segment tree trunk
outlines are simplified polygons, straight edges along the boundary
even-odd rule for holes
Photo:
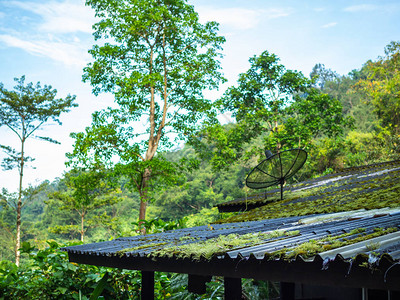
[[[146,169],[143,174],[142,181],[139,192],[140,194],[140,199],[139,220],[139,226],[140,228],[142,224],[141,220],[145,220],[146,212],[148,201],[148,182],[150,179],[150,175],[151,173],[150,169]],[[142,234],[146,234],[146,230],[144,227],[140,229]]]
[[[86,214],[82,213],[81,214],[81,232],[80,230],[81,238],[81,242],[85,241],[84,240],[84,215]]]
[[[147,201],[144,201],[145,196],[142,196],[141,194],[140,199],[141,197],[140,202],[139,219],[140,220],[145,220],[146,211],[147,205]]]
[[[16,237],[15,256],[15,263],[18,267],[20,263],[20,250],[19,250],[21,247],[21,211],[22,203],[21,196],[19,196],[17,205],[17,209],[16,228]]]
[[[20,172],[19,189],[17,206],[16,227],[16,236],[15,257],[15,263],[18,267],[20,264],[20,257],[21,239],[21,220],[22,198],[22,184],[23,178],[24,156],[24,140],[22,140],[21,145],[21,149],[20,168]]]
[[[139,223],[138,221],[139,229],[141,234],[144,235],[146,234],[146,229],[144,225],[145,215],[146,215],[147,201],[144,201],[142,197],[143,197],[141,193],[140,195],[140,201],[139,218]],[[147,197],[145,196],[144,196],[145,198]]]

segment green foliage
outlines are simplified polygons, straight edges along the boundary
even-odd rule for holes
[[[268,125],[271,130],[275,127],[274,122],[279,121],[285,106],[289,104],[293,93],[305,91],[308,83],[307,79],[300,73],[295,71],[286,70],[284,66],[279,63],[279,59],[275,54],[271,54],[265,51],[259,56],[255,56],[249,59],[251,66],[247,72],[239,75],[238,83],[238,87],[232,87],[228,88],[220,102],[222,108],[226,111],[231,111],[238,122],[244,120],[249,121],[253,120],[252,116],[257,120],[262,120],[270,123]]]
[[[44,239],[47,233],[45,228],[39,228],[44,211],[45,204],[43,200],[47,199],[46,193],[51,187],[48,182],[44,182],[36,186],[30,186],[23,191],[22,207],[21,212],[23,214],[24,218],[21,223],[21,241],[25,241],[31,239]],[[5,259],[11,260],[14,255],[15,247],[15,242],[16,226],[15,221],[17,213],[16,210],[18,204],[17,199],[17,193],[10,193],[4,188],[0,196],[1,200],[0,205],[0,260]]]
[[[191,106],[199,106],[199,93],[205,87],[216,87],[221,77],[219,73],[219,63],[216,59],[220,58],[221,45],[225,39],[217,35],[218,25],[214,22],[209,22],[203,25],[198,22],[198,16],[193,7],[183,0],[165,1],[151,1],[153,0],[124,2],[116,1],[93,1],[89,0],[85,3],[92,7],[101,21],[94,25],[95,32],[94,36],[96,40],[112,37],[109,42],[101,46],[95,45],[90,52],[95,60],[85,68],[84,81],[90,81],[94,88],[94,94],[104,91],[113,92],[120,104],[130,106],[134,114],[139,116],[140,111],[147,111],[151,104],[147,98],[150,94],[152,89],[164,99],[164,89],[169,93],[168,97],[173,105],[182,104],[184,108],[191,110]],[[171,121],[178,126],[179,119],[184,125],[195,116],[180,116],[176,119]],[[168,82],[166,87],[164,80]],[[204,103],[200,107],[205,108]]]
[[[15,243],[14,238],[15,234],[13,230],[7,226],[9,225],[7,224],[2,223],[1,225],[0,223],[0,259],[3,260],[12,260],[14,256],[14,251]]]
[[[299,171],[299,176],[305,175],[305,178],[315,177],[321,174],[325,174],[325,170],[330,170],[333,172],[337,172],[344,168],[371,164],[377,162],[381,162],[398,159],[400,151],[399,146],[399,140],[387,130],[383,129],[379,131],[363,132],[356,130],[349,131],[345,137],[333,138],[326,137],[315,140],[309,149],[309,156],[314,159],[308,160],[303,169]]]
[[[73,225],[58,225],[50,230],[55,233],[68,233],[76,231],[80,233],[81,242],[84,238],[84,234],[91,223],[99,223],[106,224],[110,222],[109,216],[105,213],[101,215],[92,215],[91,219],[87,220],[89,214],[93,214],[93,211],[99,208],[117,203],[121,200],[114,192],[115,188],[110,184],[107,172],[99,167],[99,168],[87,171],[77,169],[65,174],[63,183],[68,188],[64,191],[57,191],[49,194],[49,202],[57,202],[62,205],[58,209],[76,213],[80,216],[78,222],[81,226]]]
[[[279,58],[265,50],[260,56],[255,56],[249,59],[251,66],[247,72],[239,75],[237,87],[233,86],[227,89],[223,96],[217,103],[218,109],[222,112],[231,112],[237,123],[225,127],[219,124],[204,129],[205,142],[210,145],[199,144],[196,140],[192,142],[200,152],[206,152],[201,156],[210,158],[213,166],[218,169],[224,168],[243,155],[243,145],[255,137],[265,132],[270,132],[275,140],[275,149],[279,149],[283,146],[280,142],[279,136],[275,136],[284,120],[285,116],[284,112],[286,107],[293,101],[293,94],[305,91],[308,83],[307,79],[299,72],[287,70],[279,62]]]
[[[93,123],[84,132],[72,134],[76,146],[69,156],[71,166],[91,167],[103,166],[92,172],[75,169],[56,182],[21,190],[23,219],[21,234],[22,267],[11,264],[14,249],[15,223],[18,195],[4,190],[1,195],[0,218],[0,275],[0,298],[23,299],[39,298],[48,299],[89,299],[97,296],[109,299],[137,299],[140,294],[140,272],[102,268],[68,263],[66,254],[57,250],[61,246],[54,242],[44,243],[49,239],[64,240],[75,239],[84,231],[86,241],[97,242],[115,237],[136,235],[141,232],[154,233],[206,224],[212,229],[212,222],[222,222],[215,205],[246,196],[249,191],[244,185],[246,174],[263,156],[264,149],[282,149],[292,147],[306,147],[310,158],[292,181],[298,181],[339,171],[343,168],[399,158],[400,149],[398,111],[399,43],[393,42],[386,47],[384,56],[366,63],[361,69],[342,76],[320,64],[316,65],[309,82],[300,72],[288,70],[280,63],[276,55],[266,52],[250,59],[251,68],[240,76],[237,85],[229,88],[216,104],[221,111],[231,113],[236,122],[224,125],[216,123],[211,101],[202,98],[202,89],[216,87],[221,78],[218,61],[223,38],[217,36],[217,23],[199,24],[196,14],[186,1],[132,1],[128,3],[114,0],[90,1],[86,3],[94,8],[101,21],[95,24],[95,38],[102,41],[91,50],[94,61],[85,68],[84,80],[91,82],[94,93],[113,92],[117,106],[93,114]],[[397,207],[400,188],[396,181],[385,185],[371,184],[367,195],[350,187],[335,195],[321,188],[317,192],[315,201],[296,201],[312,195],[306,191],[291,194],[281,203],[274,202],[269,205],[239,214],[226,214],[227,221],[243,221],[350,210],[360,208]],[[223,280],[215,276],[207,286],[207,294],[199,296],[187,292],[187,275],[156,273],[155,294],[161,299],[218,299],[223,297]],[[169,249],[173,254],[207,258],[224,251],[263,241],[261,237],[229,236],[205,242],[194,241],[181,249]],[[75,105],[71,96],[65,98],[66,107],[59,107],[59,114],[51,115],[51,107],[39,102],[57,93],[50,87],[30,84],[24,86],[24,77],[17,80],[17,90],[33,96],[37,110],[31,107],[24,112],[43,112],[42,119],[34,120],[25,127],[32,137],[36,126],[51,120],[59,123],[58,115]],[[300,247],[271,255],[291,257],[298,255],[309,256],[350,243],[344,236],[306,243]],[[250,299],[265,299],[279,295],[273,283],[243,280],[243,295]],[[5,168],[19,167],[33,159],[6,145],[0,145],[9,157],[2,163]],[[186,139],[199,150],[204,161],[197,160],[196,153],[187,143],[183,149],[168,152],[175,138]],[[1,105],[12,105],[17,93],[5,90],[1,84]],[[141,201],[153,201],[146,218],[138,218]],[[1,125],[12,126],[6,109],[0,109]],[[212,117],[198,135],[192,135],[206,116]],[[360,231],[348,233],[357,235],[358,241],[373,237]],[[150,126],[139,132],[137,123],[146,121]],[[373,236],[379,236],[389,231],[377,230]],[[32,249],[33,240],[40,250]],[[377,245],[367,245],[372,251]],[[140,247],[153,247],[156,243]]]
[[[70,240],[79,240],[80,236],[79,232],[80,228],[79,224],[81,219],[78,213],[73,210],[62,209],[63,205],[62,202],[48,198],[48,194],[72,192],[65,184],[65,178],[60,178],[51,183],[45,182],[33,188],[39,190],[31,193],[31,198],[22,209],[23,217],[21,235],[21,240],[33,242],[41,248],[45,246],[45,241],[49,239],[53,239],[59,242]],[[113,191],[111,195],[104,197],[118,200],[116,203],[94,208],[85,216],[85,241],[90,242],[96,242],[109,239],[116,236],[127,236],[135,234],[134,228],[131,223],[137,220],[139,204],[139,200],[137,196],[131,193],[124,188],[125,181],[115,178],[111,179],[118,184],[117,191]],[[0,204],[0,259],[12,259],[15,246],[14,235],[15,237],[15,224],[16,212],[4,202]],[[2,195],[10,197],[10,192]]]
[[[369,96],[382,125],[390,129],[393,134],[398,135],[400,134],[400,74],[399,70],[400,66],[400,42],[393,41],[385,47],[385,57],[379,57],[376,62],[368,61],[364,66],[365,71],[367,74],[367,78],[359,80],[357,84],[360,91],[365,93]]]
[[[34,86],[32,82],[25,85],[25,75],[20,78],[14,78],[17,84],[14,88],[14,91],[8,91],[0,82],[0,126],[6,126],[15,133],[22,142],[27,138],[31,137],[38,128],[45,123],[51,120],[61,125],[59,118],[61,113],[68,112],[71,107],[78,106],[74,103],[75,97],[69,95],[64,99],[56,99],[56,95],[57,91],[50,86],[45,85],[43,88],[39,82]],[[52,142],[56,142],[48,137],[36,136],[35,137]]]
[[[399,78],[398,74],[399,58],[399,43],[393,41],[385,47],[385,56],[379,57],[376,62],[368,60],[360,70],[354,70],[346,76],[341,76],[319,64],[315,66],[311,75],[316,78],[317,86],[325,93],[338,99],[342,103],[345,114],[354,117],[355,121],[355,128],[362,132],[370,132],[374,131],[379,132],[386,129],[390,130],[393,135],[398,135],[398,124],[399,119],[398,104]]]
[[[100,296],[104,289],[107,285],[107,281],[110,273],[106,272],[98,283],[95,289],[91,295],[89,299],[90,300],[96,300]]]
[[[52,120],[61,125],[59,118],[61,113],[69,111],[71,107],[78,106],[74,103],[75,97],[69,95],[64,99],[56,99],[56,95],[57,91],[50,86],[46,86],[42,87],[39,82],[34,86],[32,82],[25,85],[25,75],[20,78],[14,78],[17,84],[14,88],[14,91],[8,91],[0,82],[0,127],[4,126],[11,130],[17,137],[20,143],[21,150],[18,151],[9,146],[0,144],[0,147],[8,156],[2,161],[1,166],[6,170],[17,168],[19,172],[19,176],[18,195],[16,199],[14,207],[17,215],[16,220],[16,253],[15,251],[16,264],[19,265],[19,260],[20,256],[19,249],[21,241],[21,210],[23,206],[23,183],[24,166],[26,162],[31,162],[33,158],[26,156],[25,144],[28,138],[35,138],[54,143],[60,143],[49,137],[35,135],[37,130],[44,124]]]
[[[158,195],[155,200],[155,204],[159,209],[158,214],[163,218],[181,218],[189,214],[194,214],[205,208],[211,208],[220,203],[244,196],[241,189],[243,186],[243,170],[240,166],[236,165],[229,169],[221,172],[213,172],[210,164],[202,164],[200,168],[190,173],[182,173],[178,184],[166,190]]]
[[[60,143],[48,137],[36,135],[37,130],[45,123],[52,121],[61,125],[60,117],[61,113],[68,112],[71,107],[76,107],[75,100],[75,96],[68,96],[64,98],[56,98],[57,91],[50,86],[46,85],[42,87],[39,82],[35,85],[32,83],[25,84],[25,75],[14,79],[17,84],[12,91],[7,90],[1,82],[0,85],[0,126],[4,126],[11,130],[17,137],[21,144],[21,152],[9,146],[0,144],[0,146],[7,156],[2,162],[2,166],[6,171],[17,167],[22,178],[24,163],[33,161],[33,158],[26,156],[24,146],[27,139],[32,137],[54,143]]]
[[[100,299],[140,299],[141,273],[137,271],[122,270],[78,264],[68,262],[67,254],[57,249],[64,245],[49,241],[47,247],[42,250],[36,250],[29,243],[25,243],[22,252],[30,258],[21,268],[9,261],[0,261],[0,295],[5,299],[95,299],[98,295]],[[223,297],[223,280],[219,277],[214,277],[211,282],[207,284],[207,291],[205,295],[195,295],[187,291],[187,275],[155,272],[155,291],[156,299],[218,299]],[[253,299],[265,299],[266,295],[277,295],[276,286],[272,283],[243,279],[243,293]]]
[[[89,51],[94,60],[84,70],[83,80],[91,83],[95,96],[102,92],[112,92],[118,107],[93,114],[93,123],[85,132],[71,135],[76,139],[73,153],[68,154],[73,163],[80,165],[101,160],[104,164],[116,161],[111,158],[117,158],[120,162],[114,170],[129,179],[132,190],[139,193],[141,202],[139,213],[139,219],[145,220],[147,202],[152,199],[151,191],[154,180],[168,184],[173,181],[176,166],[165,160],[158,152],[168,149],[172,146],[171,141],[177,139],[185,140],[211,110],[211,101],[203,98],[203,90],[217,88],[220,82],[224,80],[220,72],[221,46],[226,39],[217,35],[218,26],[216,22],[199,23],[198,15],[186,0],[102,1],[87,0],[86,4],[92,7],[100,21],[93,26],[95,40],[102,41]]]
[[[189,227],[208,225],[214,222],[220,218],[220,215],[217,208],[213,207],[214,208],[202,208],[198,213],[189,215],[186,218],[186,226]]]
[[[203,295],[196,295],[188,292],[187,289],[177,289],[173,287],[181,287],[187,285],[187,274],[177,274],[171,277],[170,284],[173,292],[168,299],[175,300],[185,299],[190,300],[219,300],[224,298],[224,282],[223,277],[216,276],[212,277],[211,281],[206,283],[206,293]],[[279,298],[279,283],[260,281],[249,279],[242,279],[242,298],[255,300],[272,299]]]
[[[185,221],[187,221],[185,219],[181,219],[176,221],[163,221],[162,219],[154,218],[156,219],[144,220],[140,220],[137,222],[132,222],[132,225],[134,225],[136,229],[135,231],[139,233],[144,229],[146,230],[146,233],[155,233],[164,232],[170,230],[180,229],[186,227]]]
[[[140,273],[136,271],[114,270],[110,270],[106,268],[86,265],[80,265],[68,262],[67,254],[57,249],[62,246],[54,242],[49,241],[46,249],[34,251],[33,247],[28,243],[23,243],[22,252],[30,257],[28,262],[19,268],[10,262],[4,261],[0,262],[0,294],[9,299],[87,299],[96,292],[100,290],[99,286],[103,288],[102,296],[111,299],[124,299],[139,297]]]
[[[359,70],[353,70],[347,75],[340,75],[321,64],[316,64],[313,69],[310,76],[314,81],[314,86],[316,87],[333,98],[338,100],[341,102],[343,109],[343,113],[345,116],[354,118],[354,128],[362,132],[371,132],[377,129],[378,121],[377,114],[372,112],[373,111],[373,107],[365,93],[361,93],[359,89],[355,88],[358,82],[367,78],[368,73],[365,67],[364,67]],[[346,127],[342,129],[347,133]]]
[[[305,97],[296,96],[295,101],[287,110],[286,120],[281,129],[277,131],[280,134],[276,136],[284,146],[291,148],[297,147],[306,148],[311,143],[313,138],[317,138],[322,136],[333,137],[341,136],[346,128],[350,128],[354,121],[352,117],[344,117],[342,113],[343,108],[340,101],[326,94],[324,94],[315,89],[310,89]],[[274,144],[272,139],[272,142],[266,143],[267,149],[272,149]]]
[[[336,137],[342,135],[345,128],[351,127],[353,121],[352,117],[343,117],[341,102],[311,86],[311,82],[300,72],[288,70],[280,64],[276,55],[265,51],[259,57],[255,56],[250,59],[251,67],[247,72],[239,75],[237,87],[229,87],[218,103],[218,108],[223,112],[230,112],[235,119],[236,123],[225,125],[217,124],[204,128],[202,141],[194,140],[193,143],[202,157],[210,160],[215,169],[222,169],[241,158],[247,159],[253,155],[255,149],[262,153],[265,148],[274,151],[291,148],[308,148],[313,139],[321,136]],[[259,148],[249,147],[256,138],[260,138]]]
[[[310,78],[312,79],[313,86],[321,90],[324,90],[329,89],[329,84],[336,81],[336,80],[340,78],[340,75],[330,69],[327,69],[324,64],[317,63],[313,68],[310,74]]]

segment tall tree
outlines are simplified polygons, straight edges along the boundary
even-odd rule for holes
[[[327,82],[334,82],[341,77],[340,76],[340,75],[334,71],[330,70],[332,69],[327,69],[324,64],[317,63],[313,68],[310,74],[310,78],[314,81],[313,82],[314,87],[324,90]]]
[[[375,113],[371,113],[373,107],[365,93],[361,93],[355,89],[355,85],[360,80],[367,79],[367,72],[365,67],[359,70],[353,70],[347,75],[340,75],[330,69],[328,69],[322,64],[316,64],[310,74],[313,84],[313,86],[320,90],[322,93],[327,94],[331,97],[338,100],[342,103],[344,116],[354,116],[354,127],[363,132],[370,132],[377,127],[377,117]]]
[[[92,213],[97,209],[109,205],[115,204],[121,200],[117,195],[112,193],[116,188],[110,182],[108,175],[100,166],[92,170],[73,170],[65,174],[62,183],[68,188],[64,191],[57,191],[49,194],[49,200],[48,205],[55,201],[59,203],[61,210],[77,213],[79,219],[76,223],[80,225],[58,225],[50,230],[56,233],[64,233],[72,231],[80,233],[80,240],[84,242],[84,237],[88,227],[88,220],[95,222],[95,217]],[[107,214],[102,214],[103,220],[109,219]]]
[[[69,157],[79,162],[79,157],[85,159],[86,153],[104,154],[108,162],[112,161],[109,157],[117,156],[121,162],[119,169],[132,179],[132,186],[141,196],[139,219],[145,219],[146,209],[150,194],[149,186],[151,179],[157,175],[168,177],[168,172],[162,172],[171,165],[155,154],[160,150],[171,148],[170,137],[184,140],[196,127],[199,122],[211,108],[211,101],[204,98],[202,90],[216,88],[223,79],[220,70],[221,45],[226,39],[217,35],[218,24],[214,22],[199,23],[198,15],[186,0],[89,0],[85,3],[92,7],[101,21],[94,25],[94,38],[100,42],[89,51],[94,59],[84,70],[83,80],[91,83],[95,96],[102,92],[110,92],[114,94],[117,108],[94,114],[93,126],[82,133],[73,135],[76,139],[74,152]]]
[[[34,160],[30,157],[26,156],[25,144],[28,138],[35,138],[54,143],[59,143],[53,138],[36,135],[37,130],[44,124],[50,121],[53,121],[61,125],[60,114],[69,111],[71,107],[78,106],[74,102],[76,96],[69,95],[63,99],[61,98],[56,98],[57,91],[50,86],[46,85],[42,87],[39,82],[35,85],[32,83],[25,84],[25,75],[20,78],[14,78],[17,84],[12,91],[6,90],[1,82],[0,85],[0,126],[5,126],[13,132],[18,138],[21,146],[20,151],[16,150],[9,146],[5,145],[0,146],[8,156],[2,161],[2,167],[6,170],[17,168],[19,172],[19,184],[16,210],[17,214],[16,219],[16,248],[15,250],[16,264],[19,265],[20,253],[19,249],[21,240],[21,214],[23,190],[23,176],[25,163]]]
[[[204,130],[197,146],[201,153],[205,153],[216,168],[225,167],[244,155],[248,157],[251,153],[244,148],[253,138],[262,137],[263,141],[263,146],[271,150],[279,151],[284,148],[301,147],[307,146],[311,138],[321,134],[336,135],[341,133],[341,125],[347,125],[350,121],[343,118],[341,103],[316,89],[311,86],[311,82],[300,72],[288,70],[279,62],[279,58],[265,50],[261,55],[250,58],[251,67],[247,72],[239,75],[238,84],[228,88],[223,96],[219,101],[219,109],[223,112],[230,112],[234,118],[236,122],[227,126],[219,124],[208,127]]]

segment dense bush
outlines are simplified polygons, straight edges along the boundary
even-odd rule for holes
[[[85,265],[80,265],[68,262],[67,253],[59,250],[61,246],[55,242],[48,242],[49,247],[42,250],[35,251],[29,243],[23,243],[22,251],[27,257],[21,267],[18,267],[10,261],[0,261],[0,299],[88,299],[100,290],[102,297],[109,299],[133,299],[139,297],[140,285],[140,272],[136,271],[130,271]]]
[[[13,299],[75,299],[79,300],[90,299],[140,299],[141,279],[141,271],[123,270],[72,263],[68,262],[67,253],[59,250],[62,245],[49,240],[48,247],[42,250],[35,250],[29,243],[24,242],[21,251],[25,257],[20,268],[8,260],[0,261],[0,300]],[[187,291],[187,275],[159,272],[155,272],[155,299],[185,299],[189,300],[206,299],[223,299],[224,290],[222,277],[213,277],[212,281],[207,284],[207,292],[203,295],[193,294]],[[277,296],[278,290],[275,284],[243,279],[243,295],[245,299],[266,299],[272,295]],[[159,228],[157,220],[151,226]]]

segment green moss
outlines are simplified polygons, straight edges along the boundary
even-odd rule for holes
[[[369,234],[365,234],[365,229],[360,228],[351,231],[348,233],[342,234],[334,237],[330,236],[317,240],[310,240],[309,242],[303,243],[293,248],[285,248],[272,253],[266,253],[267,256],[273,257],[277,257],[285,259],[291,259],[299,255],[305,258],[311,257],[319,253],[334,249],[359,242],[368,240],[376,237],[394,232],[398,230],[397,228],[390,228],[384,229],[380,228]],[[359,235],[350,239],[346,239],[346,237],[354,236],[355,234]],[[373,245],[368,243],[367,248],[369,251],[373,251],[368,249],[368,245]],[[378,245],[374,245],[371,247],[375,247]],[[376,248],[372,250],[376,250]]]
[[[166,242],[161,242],[157,243],[151,243],[145,244],[138,246],[129,248],[125,248],[121,250],[116,252],[116,255],[119,255],[121,258],[125,253],[132,252],[138,250],[149,248],[152,248],[162,246],[168,243]]]
[[[380,248],[380,243],[378,242],[374,243],[370,243],[366,245],[366,247],[368,251],[372,251],[376,250]]]
[[[195,241],[197,238],[189,236],[184,236],[180,238],[179,241],[183,242],[186,241]]]
[[[298,216],[303,216],[313,214],[318,214],[339,212],[355,210],[362,208],[369,209],[373,209],[389,207],[400,207],[400,182],[395,182],[389,179],[400,176],[400,172],[396,172],[378,179],[367,179],[362,182],[358,182],[353,188],[350,184],[338,183],[336,189],[332,189],[332,185],[328,187],[320,187],[298,192],[286,193],[286,198],[281,201],[276,201],[255,209],[217,221],[216,223],[223,223],[249,221],[276,218]]]
[[[191,258],[195,260],[205,259],[210,260],[213,256],[221,255],[227,252],[235,249],[239,249],[244,247],[257,245],[262,243],[271,238],[290,236],[299,234],[299,231],[293,231],[289,232],[281,231],[273,231],[275,232],[262,233],[250,233],[241,235],[237,234],[232,234],[225,236],[221,235],[221,236],[203,241],[177,246],[167,247],[166,248],[154,251],[148,256],[155,257],[159,256],[164,257],[170,257],[174,256],[178,258]]]
[[[349,233],[349,235],[354,235],[358,233],[362,233],[366,231],[365,228],[358,228],[351,230]]]

